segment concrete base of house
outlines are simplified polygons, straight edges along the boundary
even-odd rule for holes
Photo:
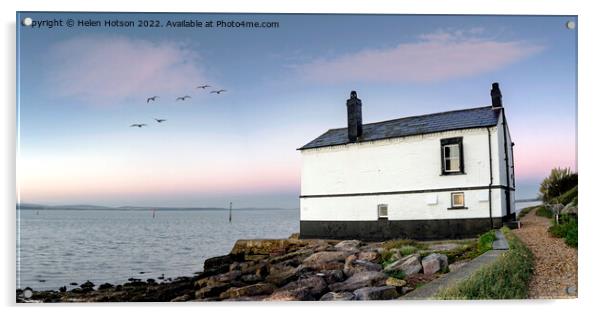
[[[500,228],[502,225],[502,217],[488,218],[454,219],[424,220],[403,220],[353,221],[310,221],[302,220],[300,223],[300,238],[309,239],[315,238],[330,239],[357,239],[367,241],[379,241],[402,238],[407,239],[426,240],[449,239],[468,238],[475,237],[494,228]]]

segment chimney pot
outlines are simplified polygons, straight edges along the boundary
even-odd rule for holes
[[[362,104],[361,100],[357,98],[357,94],[356,91],[351,91],[350,97],[347,101],[348,127],[348,137],[351,142],[356,142],[358,138],[362,136],[363,131],[362,124]]]
[[[495,108],[499,108],[503,107],[502,104],[502,96],[501,92],[499,88],[499,83],[495,82],[492,84],[492,88],[490,93],[492,101],[492,107]]]

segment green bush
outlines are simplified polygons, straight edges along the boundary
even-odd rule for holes
[[[571,226],[568,230],[565,237],[565,243],[569,246],[577,248],[578,246],[578,228],[576,223],[575,225]]]
[[[566,244],[572,247],[578,247],[578,223],[576,218],[566,214],[562,214],[559,219],[559,223],[557,225],[556,223],[547,230],[554,236],[560,238],[564,238]]]
[[[450,288],[437,293],[436,297],[443,299],[522,299],[527,298],[529,282],[533,273],[534,267],[533,255],[529,250],[508,228],[504,227],[502,230],[507,238],[509,245],[509,250],[502,254],[492,263],[480,269],[467,279]]]
[[[549,176],[543,180],[540,186],[539,191],[543,201],[546,202],[550,202],[554,198],[560,196],[574,187],[577,186],[578,181],[578,177],[577,173],[572,173],[570,168],[553,168]]]
[[[536,211],[536,215],[548,218],[553,218],[554,215],[553,214],[551,210],[544,206],[539,206]]]
[[[561,195],[553,199],[552,203],[559,203],[563,205],[566,205],[577,198],[578,192],[578,186],[575,186]]]
[[[478,252],[483,253],[487,251],[492,249],[492,245],[496,238],[495,233],[492,229],[491,231],[485,233],[480,236],[478,240],[477,247]]]
[[[403,271],[401,270],[396,270],[398,271],[394,271],[386,272],[387,276],[399,279],[404,279],[405,277],[405,275]]]
[[[404,256],[412,254],[416,252],[417,250],[418,249],[414,246],[409,245],[405,245],[399,248],[399,250],[401,255]]]

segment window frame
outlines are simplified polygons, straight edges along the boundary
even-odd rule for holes
[[[450,195],[450,203],[451,205],[449,209],[448,207],[448,210],[463,209],[468,209],[466,206],[465,193],[463,192],[451,192]],[[454,202],[454,195],[461,195],[462,197],[462,205],[455,205]]]
[[[460,175],[465,174],[464,162],[463,145],[463,137],[455,137],[453,138],[447,138],[439,140],[441,143],[440,147],[441,155],[441,175]],[[446,163],[445,148],[451,145],[458,145],[458,149],[459,169],[457,170],[446,170]]]
[[[377,207],[377,216],[378,220],[388,220],[388,204],[378,204]],[[385,216],[381,216],[381,207],[384,207],[386,212],[386,214]]]

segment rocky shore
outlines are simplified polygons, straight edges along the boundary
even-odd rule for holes
[[[402,248],[388,247],[380,243],[365,243],[355,240],[336,241],[330,240],[301,240],[294,235],[287,239],[263,240],[238,240],[228,255],[211,258],[205,261],[203,271],[192,277],[184,277],[159,282],[153,279],[144,280],[131,278],[127,283],[116,285],[107,283],[99,285],[87,282],[72,290],[46,291],[17,290],[17,302],[148,302],[169,301],[173,302],[196,301],[302,301],[369,300],[386,300],[399,298],[419,285],[437,278],[440,273],[446,272],[456,264],[448,266],[448,252],[461,254],[469,245],[449,244],[440,244],[419,249],[408,246]]]

